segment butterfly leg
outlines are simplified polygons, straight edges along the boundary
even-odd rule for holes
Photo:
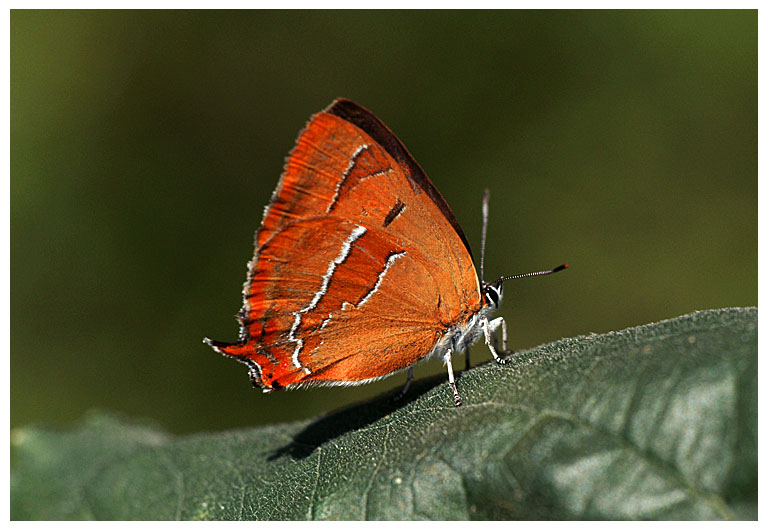
[[[511,360],[507,357],[501,357],[494,346],[498,328],[501,327],[502,331],[502,354],[507,355],[511,352],[506,350],[507,336],[507,331],[506,324],[503,317],[499,317],[489,322],[487,318],[483,318],[481,325],[484,332],[485,341],[495,361],[499,364],[507,364]]]
[[[447,366],[448,371],[449,383],[452,390],[455,406],[458,407],[462,405],[462,401],[460,397],[456,387],[452,365],[451,350],[448,350],[444,356],[444,361]]]
[[[394,400],[397,401],[401,400],[406,394],[414,377],[413,372],[413,365],[408,370],[406,382],[401,392],[396,396]]]
[[[502,345],[500,354],[504,356],[509,356],[515,353],[512,349],[507,350],[507,338],[508,338],[506,321],[500,317],[491,321],[489,324],[491,332],[494,336],[495,340],[498,340],[498,335],[497,331],[500,325],[502,333],[501,335]]]

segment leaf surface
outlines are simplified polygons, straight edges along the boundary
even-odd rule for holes
[[[11,481],[12,519],[263,519],[757,519],[757,308],[707,310],[618,332],[567,339],[517,354],[509,365],[483,364],[459,375],[457,384],[465,406],[454,408],[449,388],[440,377],[416,382],[405,401],[394,403],[391,394],[308,421],[233,431],[174,437],[159,429],[105,414],[91,414],[80,426],[65,432],[41,427],[22,427],[11,432],[15,463]]]

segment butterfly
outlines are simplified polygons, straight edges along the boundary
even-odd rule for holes
[[[347,99],[337,99],[325,110],[313,116],[297,140],[255,235],[255,251],[243,290],[243,306],[237,316],[240,326],[240,339],[233,343],[204,339],[215,351],[248,365],[251,383],[265,392],[321,385],[359,385],[408,369],[404,395],[413,378],[413,365],[425,359],[438,359],[445,363],[455,406],[462,405],[451,363],[453,355],[464,352],[482,336],[496,363],[507,363],[507,328],[503,317],[490,318],[502,301],[504,280],[561,271],[565,264],[551,270],[505,277],[487,284],[481,277],[488,215],[488,190],[483,197],[483,221],[480,277],[477,273],[468,240],[444,198],[400,141],[375,114]],[[502,352],[496,350],[500,331]]]

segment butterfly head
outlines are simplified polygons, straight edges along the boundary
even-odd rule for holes
[[[503,278],[491,283],[483,283],[483,296],[485,304],[492,310],[498,309],[501,303],[503,292]]]

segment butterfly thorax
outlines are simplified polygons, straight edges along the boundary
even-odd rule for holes
[[[427,357],[431,359],[443,359],[445,355],[449,350],[453,353],[465,352],[483,335],[483,331],[481,323],[496,311],[497,306],[493,304],[484,304],[480,310],[471,315],[467,321],[453,326],[447,329],[433,349]]]

